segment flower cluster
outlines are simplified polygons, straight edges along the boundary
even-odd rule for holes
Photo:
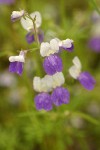
[[[61,40],[57,38],[51,39],[50,42],[42,42],[44,38],[43,37],[43,31],[39,29],[42,23],[41,14],[37,11],[30,14],[23,10],[19,11],[13,11],[11,17],[12,22],[15,22],[16,20],[20,20],[22,27],[28,32],[26,36],[27,41],[29,44],[33,42],[34,41],[38,43],[40,51],[40,56],[44,57],[43,66],[44,69],[46,73],[46,75],[42,78],[35,76],[33,80],[33,87],[35,91],[40,93],[36,95],[34,99],[37,110],[39,110],[43,109],[47,111],[51,110],[53,107],[53,105],[59,106],[63,104],[67,104],[69,103],[70,95],[69,91],[65,88],[61,86],[65,83],[65,79],[63,73],[62,74],[63,67],[62,58],[61,60],[60,53],[64,50],[68,52],[72,52],[74,48],[73,40],[68,38],[64,40]],[[74,65],[70,68],[69,69],[69,73],[73,78],[78,80],[87,90],[92,90],[94,87],[95,81],[93,77],[87,72],[81,72],[82,65],[78,57],[74,57],[73,62]],[[23,70],[23,66],[25,62],[25,55],[28,51],[29,50],[23,51],[21,49],[19,56],[10,56],[9,59],[10,63],[9,70],[10,72],[15,73],[15,72],[20,75],[22,74]]]
[[[43,109],[47,110],[47,111],[52,109],[52,104],[57,105],[55,106],[59,106],[63,104],[67,104],[69,101],[70,95],[67,89],[63,88],[62,85],[63,83],[64,85],[65,80],[62,72],[58,72],[52,76],[48,75],[45,75],[42,79],[39,77],[34,77],[33,82],[33,88],[38,92],[40,93],[35,97],[34,101],[35,99],[36,108],[39,110]],[[51,95],[50,96],[49,92],[53,91]]]

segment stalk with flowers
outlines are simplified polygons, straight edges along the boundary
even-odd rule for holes
[[[29,44],[33,42],[37,42],[37,47],[35,48],[40,50],[40,57],[44,57],[43,66],[44,70],[46,74],[45,76],[41,78],[37,75],[33,80],[33,87],[35,91],[40,93],[36,95],[34,99],[36,107],[37,110],[41,110],[43,109],[47,111],[50,111],[53,107],[53,105],[59,106],[63,104],[68,104],[70,99],[70,94],[68,89],[62,86],[64,84],[65,80],[63,73],[62,74],[63,68],[63,64],[60,55],[63,51],[69,52],[73,52],[74,48],[73,40],[68,38],[64,40],[59,40],[61,39],[55,38],[51,39],[50,42],[44,42],[44,34],[42,30],[40,28],[42,21],[41,14],[37,11],[30,14],[23,10],[19,11],[13,11],[11,17],[12,22],[14,22],[18,20],[20,20],[22,27],[26,30],[27,30],[26,40]],[[95,80],[94,79],[88,72],[81,72],[82,65],[78,57],[76,56],[75,56],[72,61],[73,61],[73,66],[69,68],[69,73],[73,78],[78,80],[83,86],[85,89],[89,90],[93,90],[95,84]],[[13,73],[18,73],[16,74],[22,75],[24,65],[25,61],[25,57],[29,50],[21,50],[18,56],[10,56],[9,59],[10,62],[9,71]]]

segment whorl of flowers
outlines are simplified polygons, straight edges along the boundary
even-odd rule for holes
[[[47,111],[51,110],[53,107],[53,105],[58,106],[69,103],[70,95],[69,91],[62,85],[65,83],[65,79],[63,73],[62,74],[63,68],[63,64],[60,55],[63,51],[70,52],[72,52],[74,48],[73,40],[68,38],[64,40],[59,40],[61,39],[55,38],[51,39],[50,42],[43,42],[44,38],[44,36],[43,32],[40,28],[42,21],[41,14],[37,11],[30,14],[23,10],[19,11],[13,11],[11,15],[11,19],[13,23],[14,22],[18,20],[20,20],[22,26],[27,32],[26,39],[29,44],[33,42],[37,42],[40,50],[40,56],[43,57],[43,67],[46,74],[43,78],[36,76],[33,79],[33,89],[38,93],[35,97],[34,99],[37,111],[43,109]],[[69,73],[73,78],[78,80],[87,90],[92,90],[94,87],[95,81],[93,77],[87,72],[82,72],[81,70],[82,66],[80,61],[78,57],[76,55],[73,60],[73,66],[69,69]],[[21,50],[18,56],[10,56],[9,59],[10,62],[9,71],[13,73],[18,73],[16,74],[22,75],[24,63],[25,63],[25,56],[28,51],[29,50]]]

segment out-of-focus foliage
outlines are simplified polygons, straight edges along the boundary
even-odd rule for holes
[[[82,1],[78,0],[53,0],[49,1],[43,0],[18,0],[12,5],[0,5],[0,150],[57,150],[100,150],[100,108],[99,110],[100,102],[100,53],[96,53],[92,51],[87,45],[89,39],[91,35],[91,31],[93,24],[91,20],[92,11],[96,10],[98,13],[100,4],[99,0],[95,2],[94,0],[86,0]],[[16,55],[21,48],[24,49],[34,48],[35,44],[28,45],[25,39],[26,32],[21,26],[19,21],[15,23],[11,23],[10,17],[12,10],[18,10],[21,9],[25,9],[30,13],[37,10],[41,12],[43,18],[42,29],[45,35],[45,41],[49,41],[52,37],[57,37],[61,39],[72,38],[74,41],[75,48],[73,53],[69,53],[63,52],[62,56],[64,67],[63,71],[66,79],[65,87],[67,86],[71,94],[70,104],[66,105],[63,105],[48,112],[42,111],[38,112],[35,107],[34,103],[34,99],[35,93],[32,87],[32,82],[34,75],[41,76],[41,77],[45,74],[43,70],[40,57],[38,57],[39,53],[35,52],[31,53],[28,53],[25,64],[24,69],[23,75],[20,77],[15,74],[10,74],[8,71],[9,61],[8,63],[8,58],[11,54]],[[87,70],[93,75],[96,80],[96,85],[94,90],[90,92],[85,90],[79,83],[71,78],[68,73],[68,69],[72,64],[71,60],[75,55],[79,56],[83,66],[83,70]]]

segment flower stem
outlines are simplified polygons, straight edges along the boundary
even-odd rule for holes
[[[36,17],[35,15],[34,19],[28,14],[27,13],[27,17],[32,20],[34,29],[34,33],[35,41],[37,42],[38,46],[40,45],[37,32],[35,21],[36,21]]]

